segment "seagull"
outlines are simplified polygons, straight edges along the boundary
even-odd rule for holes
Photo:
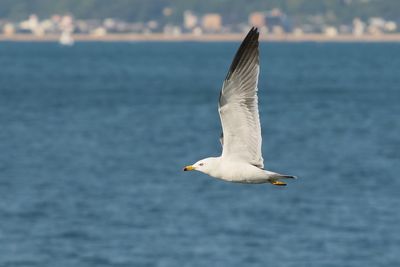
[[[220,139],[222,147],[222,154],[218,157],[211,157],[200,160],[192,165],[184,167],[184,171],[190,171],[195,170],[226,181],[238,183],[253,184],[270,183],[277,186],[287,186],[281,179],[296,178],[295,176],[285,175],[270,171],[264,169],[262,153],[262,140],[258,106],[257,88],[259,72],[259,33],[257,28],[253,27],[249,32],[238,49],[224,81],[220,92],[218,109],[222,126],[222,133]]]

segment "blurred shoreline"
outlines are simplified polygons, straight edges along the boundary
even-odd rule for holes
[[[170,42],[190,41],[207,42],[240,41],[244,38],[245,34],[238,33],[230,34],[204,34],[200,35],[188,34],[175,35],[171,34],[156,33],[152,34],[108,34],[99,36],[84,34],[74,34],[73,37],[75,41],[82,42],[89,41],[112,42],[130,41],[163,42],[163,41]],[[350,35],[344,35],[328,36],[324,34],[304,34],[300,35],[290,34],[282,34],[280,35],[266,35],[260,37],[260,41],[275,42],[400,42],[400,34],[363,35],[357,36],[349,34]],[[29,34],[18,34],[8,35],[0,34],[0,41],[27,42],[58,42],[60,38],[60,35],[45,35],[41,36]]]

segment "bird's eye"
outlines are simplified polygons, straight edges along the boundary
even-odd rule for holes
[[[199,163],[199,166],[203,166],[205,164],[203,163]]]

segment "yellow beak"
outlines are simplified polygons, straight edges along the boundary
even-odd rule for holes
[[[195,170],[195,167],[191,165],[189,166],[184,167],[183,171],[190,171]]]

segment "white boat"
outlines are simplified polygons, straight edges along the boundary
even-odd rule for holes
[[[61,45],[66,46],[72,46],[74,44],[74,40],[72,36],[70,31],[63,31],[60,37],[59,42]]]

